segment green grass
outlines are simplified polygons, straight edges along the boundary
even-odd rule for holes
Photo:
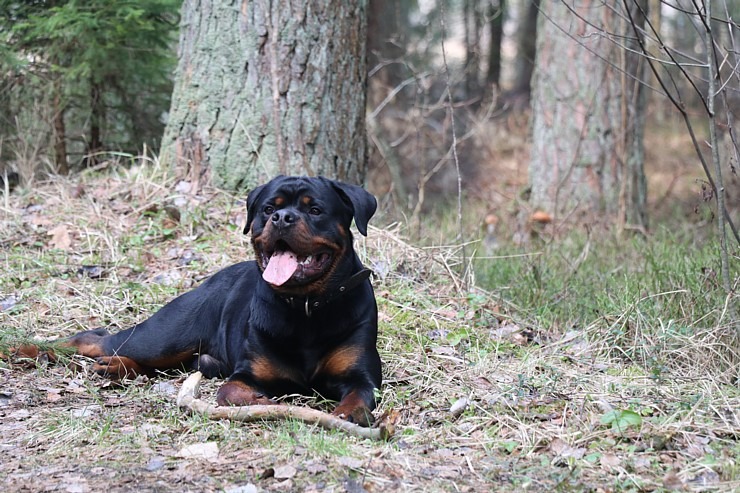
[[[674,323],[674,330],[690,330],[688,324],[698,323],[705,327],[719,324],[727,296],[719,284],[720,261],[717,242],[711,241],[699,245],[687,234],[681,234],[660,228],[647,239],[639,237],[623,238],[608,233],[597,238],[589,238],[582,234],[574,234],[565,239],[537,248],[504,247],[494,253],[507,258],[477,260],[476,267],[478,283],[521,308],[520,315],[527,315],[543,327],[578,328],[599,318],[620,316],[624,312],[639,310],[645,317]],[[740,273],[739,262],[733,262],[731,275],[736,281]]]
[[[508,246],[496,251],[496,258],[476,260],[477,282],[503,300],[516,306],[517,316],[533,326],[552,334],[562,334],[574,331],[586,334],[608,354],[638,365],[651,379],[671,378],[669,369],[692,368],[697,375],[711,366],[729,383],[739,378],[737,345],[737,293],[728,295],[721,286],[719,248],[718,241],[711,236],[699,241],[692,233],[690,224],[682,230],[658,229],[648,237],[621,237],[613,233],[591,234],[573,233],[562,239],[525,248]],[[740,279],[740,267],[735,250],[730,274],[736,288]]]

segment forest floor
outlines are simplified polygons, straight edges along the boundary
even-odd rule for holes
[[[184,375],[140,378],[121,386],[90,373],[87,359],[75,357],[63,364],[7,359],[0,362],[0,482],[4,491],[174,491],[347,491],[740,491],[740,393],[737,386],[737,353],[722,344],[728,328],[721,301],[710,318],[695,317],[688,333],[679,331],[671,321],[649,316],[637,307],[642,299],[666,297],[664,292],[643,292],[613,313],[595,313],[570,325],[540,324],[499,292],[464,290],[457,274],[457,247],[417,247],[405,240],[398,225],[371,229],[367,239],[356,235],[356,249],[378,276],[374,283],[380,311],[379,349],[384,363],[384,381],[376,414],[399,413],[395,435],[387,442],[370,441],[292,421],[249,423],[210,419],[182,411],[174,401]],[[101,325],[126,328],[220,268],[253,256],[241,231],[245,218],[244,199],[212,190],[193,193],[187,186],[161,174],[155,165],[98,171],[35,185],[33,190],[0,195],[0,239],[3,274],[0,278],[0,348],[30,337],[49,340]],[[659,342],[661,361],[633,356],[638,350]],[[219,381],[204,381],[202,399],[214,403]],[[672,339],[644,334],[651,322]]]

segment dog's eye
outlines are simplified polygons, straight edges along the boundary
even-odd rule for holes
[[[270,215],[274,213],[275,211],[274,207],[269,205],[266,205],[263,210],[265,214]]]
[[[319,215],[321,214],[321,210],[317,207],[314,206],[309,209],[309,213],[313,215]]]

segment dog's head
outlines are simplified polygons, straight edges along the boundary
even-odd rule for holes
[[[319,177],[314,178],[280,176],[252,190],[247,199],[247,222],[244,232],[251,232],[257,262],[263,273],[263,277],[276,291],[288,294],[317,295],[327,288],[339,267],[352,248],[351,223],[354,218],[358,231],[366,236],[368,222],[376,210],[377,204],[375,198],[361,187]]]

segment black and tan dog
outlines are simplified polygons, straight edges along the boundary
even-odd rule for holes
[[[272,404],[270,397],[293,393],[310,394],[313,390],[325,397],[340,401],[333,414],[367,426],[375,404],[374,391],[381,385],[381,362],[376,348],[377,308],[369,277],[370,271],[364,268],[353,249],[350,228],[353,217],[358,230],[366,236],[368,222],[376,210],[376,199],[362,188],[323,178],[279,177],[254,189],[248,196],[246,233],[250,232],[257,261],[242,262],[219,271],[200,286],[176,298],[143,323],[111,335],[103,328],[82,332],[63,342],[78,353],[95,359],[94,371],[117,379],[162,369],[181,368],[199,369],[206,377],[226,376],[229,380],[218,390],[217,401],[220,405]]]

